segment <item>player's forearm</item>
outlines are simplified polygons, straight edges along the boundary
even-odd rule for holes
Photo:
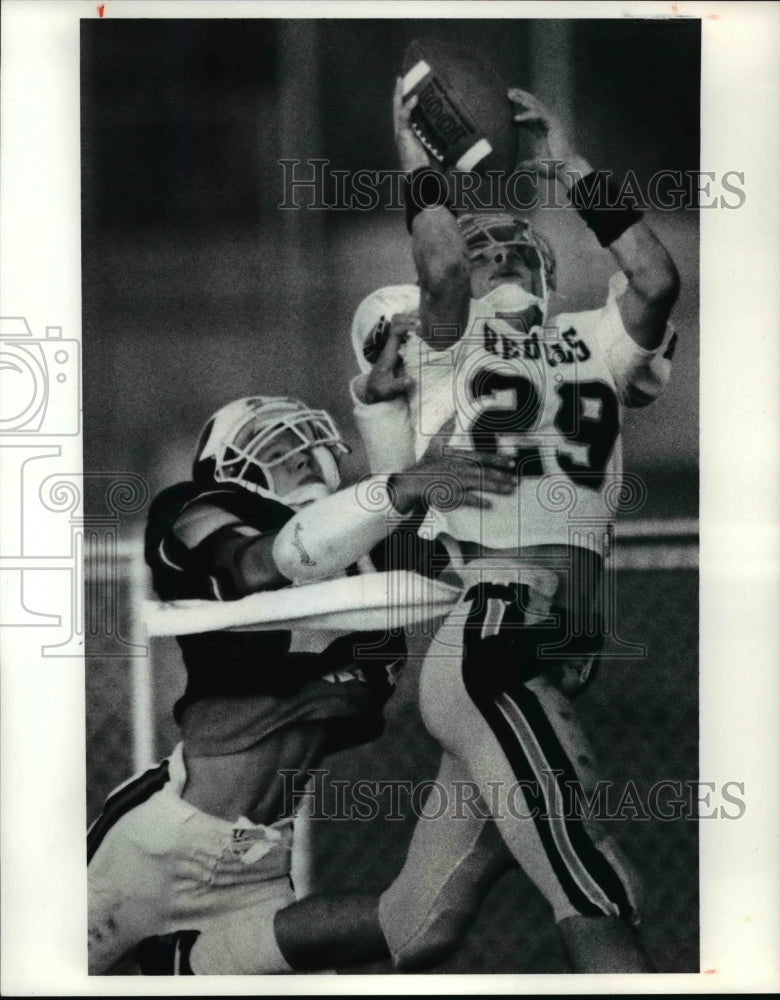
[[[608,243],[607,247],[627,277],[632,288],[646,300],[661,299],[675,301],[679,288],[679,277],[673,261],[667,250],[637,212],[630,216],[626,213],[626,229]],[[608,174],[596,175],[594,169],[586,159],[578,154],[573,153],[565,157],[558,171],[558,178],[577,205],[576,188],[582,180],[590,178],[588,206],[619,218],[623,210],[612,203],[612,196],[616,194],[615,189],[610,190],[607,182]]]
[[[420,317],[420,336],[435,349],[444,349],[458,341],[464,332],[469,313],[470,291],[470,265],[463,238],[454,215],[444,205],[418,212],[412,223],[413,253],[421,290]]]
[[[394,125],[395,139],[400,165],[405,173],[404,194],[407,227],[413,238],[413,255],[422,287],[435,294],[442,283],[448,283],[464,272],[468,281],[468,261],[462,239],[454,216],[447,207],[450,201],[448,180],[444,174],[430,166],[429,157],[410,125],[410,115],[417,103],[416,97],[403,101],[403,82],[400,78],[396,83],[394,98]]]
[[[599,241],[609,251],[628,280],[628,289],[620,299],[620,310],[626,330],[640,347],[653,351],[662,341],[669,316],[679,294],[680,284],[678,271],[668,250],[644,221],[640,212],[631,207],[621,207],[618,200],[618,190],[605,173],[597,174],[584,159],[575,154],[567,160],[558,175],[569,193],[573,204]]]
[[[398,524],[399,518],[411,505],[406,492],[395,494],[388,486],[388,476],[374,476],[302,509],[282,529],[276,537],[273,549],[274,561],[280,573],[297,582],[324,579],[343,570],[365,555]]]
[[[609,251],[627,277],[631,289],[647,304],[666,308],[668,314],[675,302],[679,293],[680,283],[678,271],[668,251],[646,223],[640,220],[630,227],[609,245]]]
[[[556,178],[569,194],[570,202],[597,238],[602,247],[608,248],[627,277],[629,288],[622,298],[621,309],[628,334],[642,346],[652,349],[663,339],[665,323],[679,292],[679,276],[668,251],[642,220],[642,213],[632,206],[621,205],[620,190],[611,180],[609,171],[596,170],[573,146],[557,118],[549,113],[533,95],[518,89],[511,89],[508,95],[515,107],[515,119],[522,129],[525,125],[543,126],[544,139],[533,162],[542,175]]]
[[[369,402],[366,396],[366,375],[354,377],[350,384],[354,417],[365,448],[371,473],[387,473],[411,466],[415,462],[414,434],[406,397],[395,397],[391,399]]]
[[[449,209],[440,204],[435,208],[427,208],[417,214],[412,223],[412,251],[422,291],[434,301],[438,301],[445,297],[469,300],[469,263],[462,237],[455,217]]]
[[[266,535],[246,538],[236,532],[232,527],[214,533],[200,544],[193,553],[194,560],[202,572],[212,579],[222,599],[233,600],[261,591],[274,590],[289,585],[290,579],[281,574],[273,558],[274,535]]]
[[[580,179],[587,176],[592,173],[594,169],[590,163],[584,157],[577,153],[572,152],[564,155],[557,170],[557,176],[567,192],[571,193],[573,187]]]
[[[280,572],[273,557],[274,536],[264,536],[238,548],[234,556],[236,587],[239,597],[258,592],[278,589],[288,585],[290,581],[290,577]]]
[[[456,285],[468,289],[469,277],[469,263],[464,244],[455,216],[444,205],[419,211],[412,221],[413,253],[421,287],[436,297]]]

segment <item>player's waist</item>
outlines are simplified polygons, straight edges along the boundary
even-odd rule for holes
[[[547,545],[531,546],[521,549],[492,549],[469,542],[460,544],[463,562],[456,570],[465,588],[484,582],[527,585],[535,592],[546,597],[550,603],[568,604],[572,586],[581,591],[583,585],[598,588],[602,577],[604,560],[601,554],[590,549],[567,545]]]
[[[581,549],[594,555],[599,555],[590,548],[565,544],[537,544],[518,547],[494,548],[477,542],[461,541],[458,544],[464,564],[477,563],[484,566],[494,566],[507,565],[518,566],[555,565],[568,564],[574,550]]]
[[[460,543],[472,546],[470,552],[477,554],[482,550],[517,553],[552,546],[577,547],[601,553],[605,551],[607,535],[615,516],[600,493],[588,498],[569,490],[561,491],[545,506],[540,505],[535,485],[522,484],[517,492],[509,496],[490,496],[491,509],[480,509],[460,505],[448,510],[432,510],[429,514],[429,524],[434,534],[448,533]]]

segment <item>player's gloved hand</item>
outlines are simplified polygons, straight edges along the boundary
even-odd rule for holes
[[[395,142],[398,153],[401,169],[406,172],[410,172],[418,168],[432,166],[427,152],[410,125],[410,115],[418,101],[417,96],[413,96],[407,101],[403,101],[403,80],[399,77],[396,82],[393,98],[393,117]]]
[[[367,378],[364,391],[364,402],[371,404],[390,400],[405,395],[412,384],[412,380],[407,376],[403,359],[400,355],[400,349],[410,331],[419,328],[419,318],[416,314],[400,313],[392,317],[388,326],[386,342]]]
[[[518,163],[516,168],[535,171],[540,177],[561,181],[568,189],[580,177],[593,171],[591,165],[574,150],[559,120],[532,94],[517,88],[511,88],[507,95],[514,106],[514,120],[520,127],[532,134],[535,140],[536,152],[534,156]]]
[[[420,506],[445,511],[464,506],[490,510],[492,503],[488,494],[510,495],[516,491],[518,483],[515,458],[484,452],[444,450],[454,425],[454,416],[439,432],[420,460],[408,470],[393,474],[387,483],[393,494],[393,504],[398,511],[406,512]]]

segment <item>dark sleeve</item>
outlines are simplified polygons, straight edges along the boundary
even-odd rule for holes
[[[240,488],[203,488],[189,482],[167,489],[155,500],[150,511],[146,534],[146,559],[152,571],[155,590],[162,600],[194,598],[233,600],[260,589],[274,589],[285,584],[284,578],[258,580],[259,562],[250,558],[261,554],[251,550],[259,538],[273,536],[294,513],[291,509],[268,499],[256,496]],[[199,504],[220,509],[233,517],[234,523],[217,527],[197,544],[189,546],[176,534],[176,525],[182,515]]]
[[[394,570],[409,570],[429,578],[436,578],[446,569],[450,562],[450,557],[445,546],[436,537],[433,541],[419,537],[418,530],[425,516],[425,512],[419,512],[410,517],[371,550],[370,556],[376,569],[384,572]]]
[[[208,576],[213,583],[215,594],[220,600],[236,600],[256,592],[276,590],[289,585],[290,581],[280,574],[273,563],[270,552],[276,532],[247,536],[241,532],[241,526],[229,525],[216,530],[191,551],[190,562],[192,569]]]

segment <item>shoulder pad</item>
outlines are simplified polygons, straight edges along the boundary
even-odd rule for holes
[[[195,504],[202,504],[222,511],[263,533],[278,532],[294,515],[294,511],[280,502],[262,496],[230,483],[204,486],[189,482],[170,487],[159,494],[150,507],[145,540],[146,551],[156,551],[161,542],[166,538],[181,515]]]
[[[146,549],[152,548],[156,549],[160,542],[169,532],[184,507],[198,496],[202,488],[191,482],[187,482],[174,485],[165,489],[154,498],[149,510],[145,534]]]

